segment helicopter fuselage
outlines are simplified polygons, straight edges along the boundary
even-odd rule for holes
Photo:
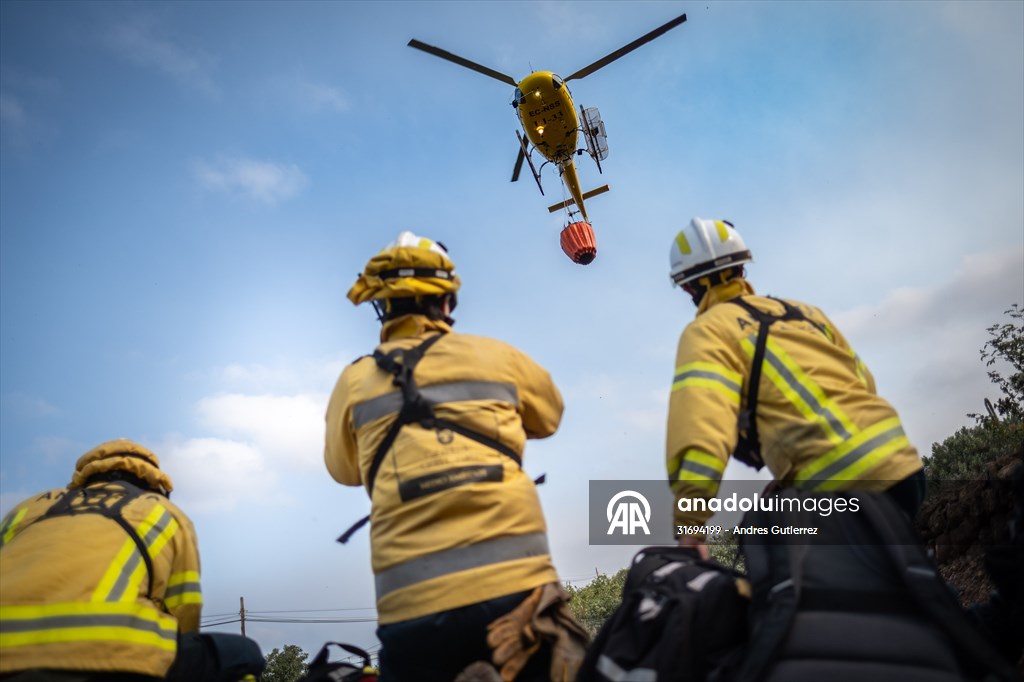
[[[573,159],[577,151],[579,121],[569,89],[560,77],[549,71],[538,71],[527,76],[518,83],[513,100],[523,131],[534,148],[549,161],[557,165],[562,179],[585,220],[587,219],[577,173]]]
[[[548,70],[530,74],[519,82],[515,92],[514,103],[523,129],[531,144],[548,160],[556,163],[575,155],[579,123],[569,89],[558,76]]]

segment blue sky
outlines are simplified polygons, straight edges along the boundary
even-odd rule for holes
[[[368,257],[406,228],[446,242],[463,280],[456,330],[502,338],[526,350],[551,372],[567,402],[561,431],[528,447],[524,466],[549,478],[541,490],[559,573],[576,582],[626,566],[633,549],[588,547],[585,527],[588,479],[661,479],[668,390],[678,335],[694,313],[688,299],[668,284],[668,244],[692,216],[732,219],[756,256],[749,275],[758,291],[818,304],[834,319],[869,365],[921,452],[955,431],[994,393],[978,355],[987,328],[1024,297],[1024,6],[1020,2],[752,3],[598,2],[6,3],[0,12],[0,513],[31,493],[67,483],[76,457],[100,441],[129,436],[157,451],[200,535],[207,622],[236,612],[302,611],[289,616],[373,619],[367,532],[343,548],[332,539],[369,509],[364,492],[335,485],[322,466],[322,416],[337,373],[378,339],[372,311],[350,306],[344,295]],[[563,217],[545,210],[562,195],[554,170],[544,170],[545,198],[527,178],[508,183],[516,152],[511,87],[406,47],[413,36],[518,78],[537,68],[567,75],[685,11],[687,23],[570,87],[576,103],[601,109],[611,150],[602,175],[584,158],[580,177],[585,190],[607,182],[613,191],[587,202],[600,250],[592,266],[575,266],[557,248]],[[247,630],[267,650],[295,642],[311,653],[330,638],[374,648],[373,623],[250,623]]]

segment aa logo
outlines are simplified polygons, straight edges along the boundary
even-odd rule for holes
[[[616,529],[621,529],[622,534],[631,535],[641,528],[646,536],[651,534],[648,525],[651,515],[650,502],[641,494],[631,490],[626,490],[618,493],[611,498],[607,507],[607,518],[610,524],[607,532],[608,536],[615,534]]]

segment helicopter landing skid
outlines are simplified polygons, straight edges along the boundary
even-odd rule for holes
[[[540,176],[532,161],[531,155],[525,138],[524,138],[517,129],[515,132],[520,145],[520,156],[525,159],[528,164],[532,174],[542,195],[544,195],[544,191],[541,183]]]

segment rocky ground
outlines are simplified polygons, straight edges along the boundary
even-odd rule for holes
[[[1024,473],[1024,446],[1018,451],[988,464],[976,480],[955,483],[930,495],[919,512],[917,525],[924,542],[935,550],[936,561],[943,576],[959,593],[964,606],[987,601],[993,587],[984,567],[984,549],[998,545],[1008,545],[1010,541],[1010,521],[1023,504],[1020,480]],[[1017,666],[1024,672],[1024,656]]]

